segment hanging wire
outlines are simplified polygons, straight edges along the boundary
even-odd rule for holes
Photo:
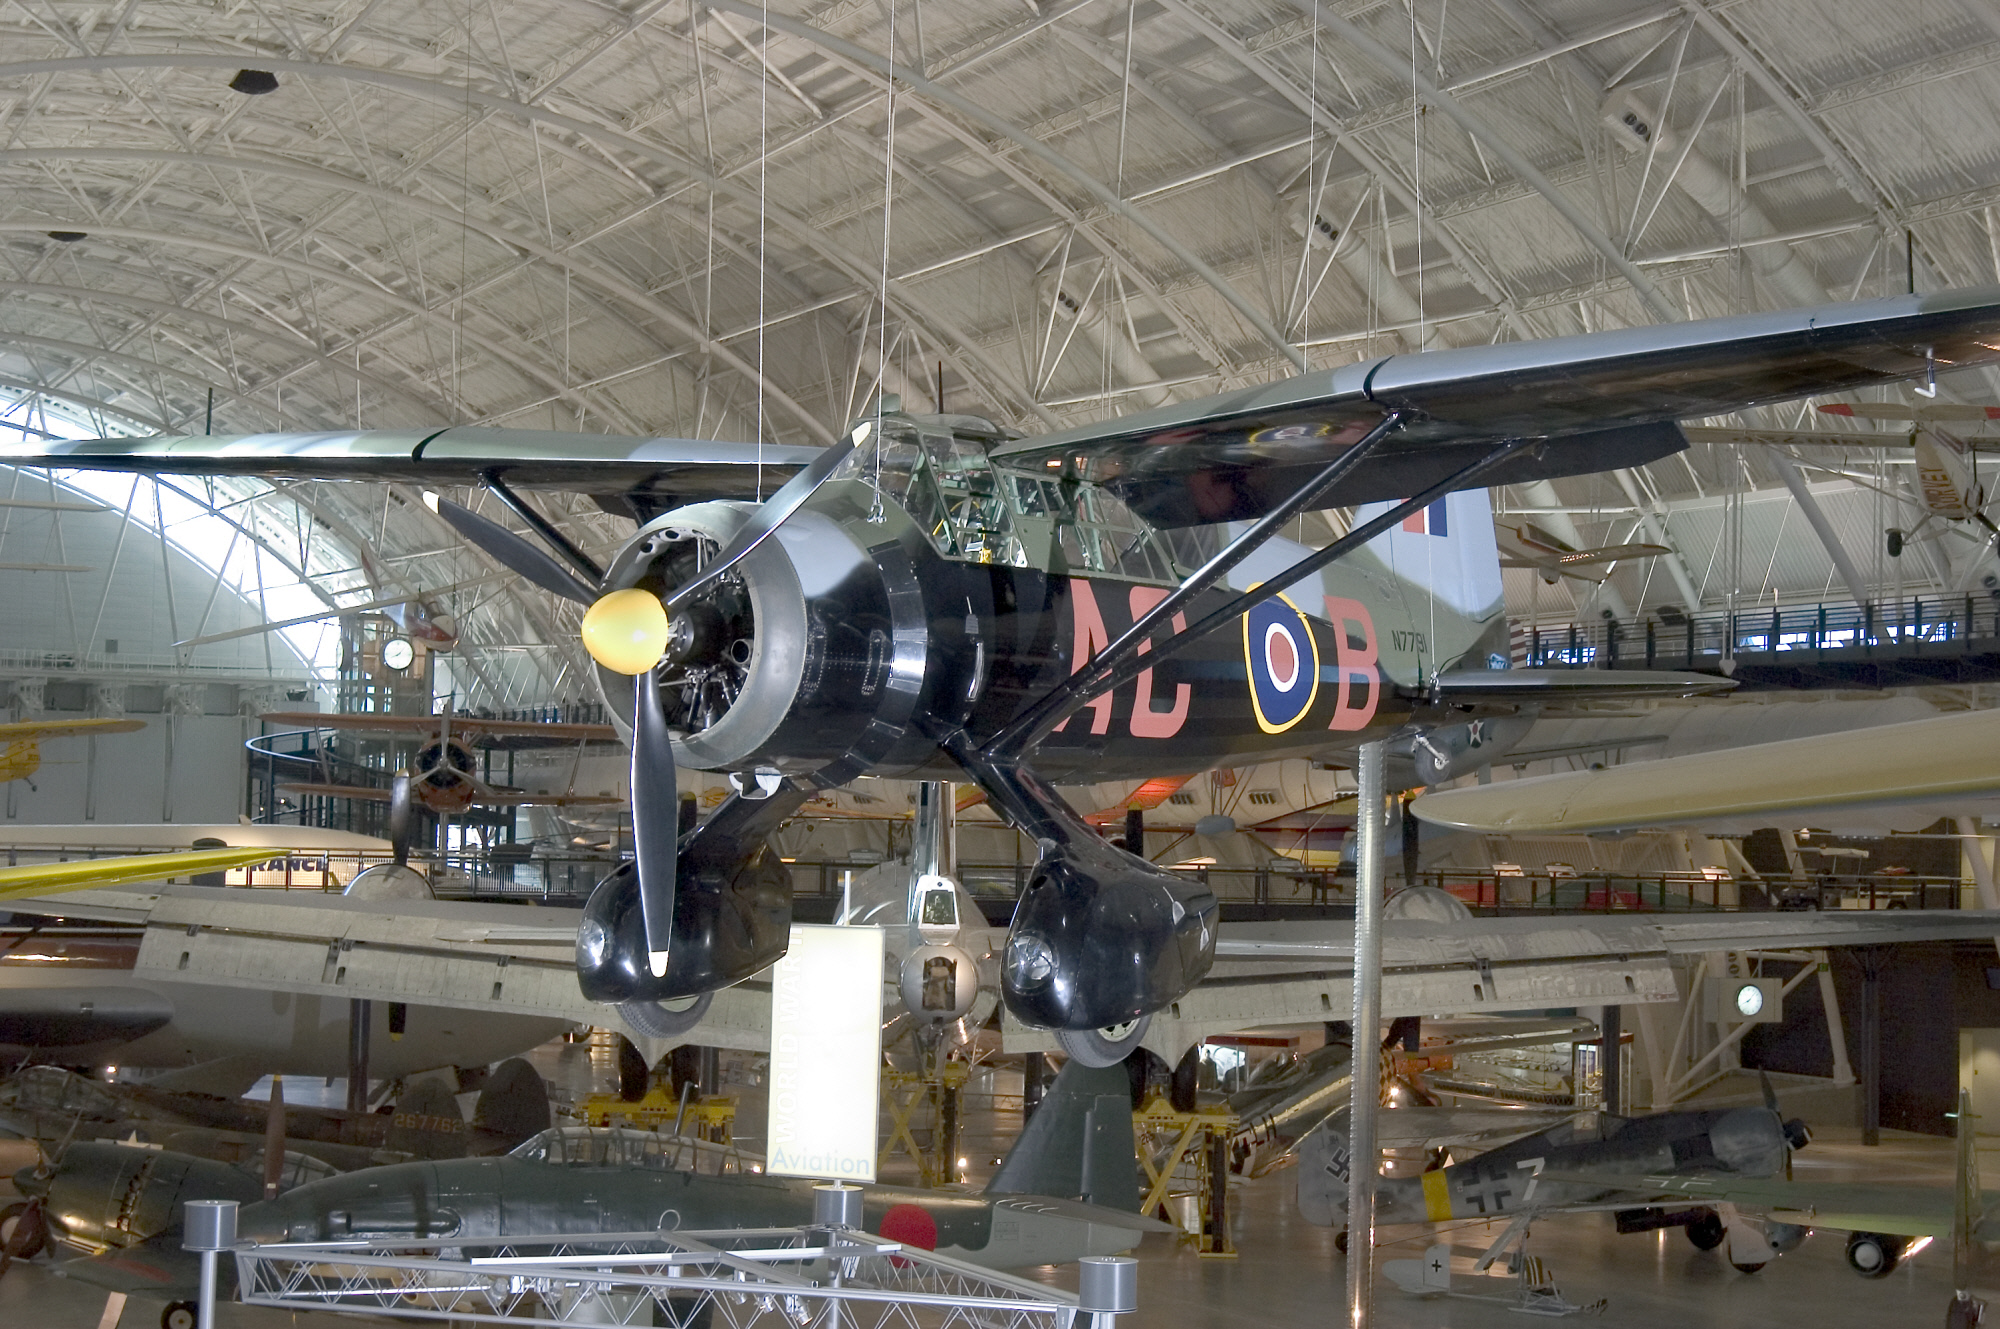
[[[763,501],[764,451],[766,428],[766,372],[765,355],[768,254],[766,244],[767,230],[768,111],[771,68],[767,50],[764,62],[765,76],[759,81],[758,226],[756,437],[757,446],[756,485],[757,502]],[[761,10],[760,38],[769,46],[768,3]]]
[[[867,519],[878,524],[886,519],[881,489],[883,450],[883,407],[889,361],[887,335],[890,249],[892,232],[896,113],[895,47],[898,10],[892,0],[888,8],[884,195],[880,276],[878,293],[881,311],[877,332],[878,365],[873,446],[873,480],[874,496]]]

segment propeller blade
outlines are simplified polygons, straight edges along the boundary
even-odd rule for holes
[[[399,866],[407,865],[414,817],[412,779],[407,773],[399,773],[393,781],[387,823],[388,837],[391,841],[394,863]]]
[[[439,495],[426,495],[436,512],[463,537],[508,569],[532,583],[561,597],[588,605],[597,598],[597,588],[588,585],[549,553],[499,524]]]
[[[670,615],[752,551],[817,491],[867,435],[860,429],[828,447],[768,499],[754,513],[705,570],[673,592],[664,603]]]
[[[1776,1115],[1781,1115],[1779,1102],[1767,1073],[1764,1069],[1760,1068],[1758,1073],[1763,1097],[1764,1105]]]
[[[652,974],[657,978],[666,972],[674,912],[680,809],[671,739],[657,684],[657,667],[637,676],[631,754],[631,792],[635,862],[639,883],[639,899]]]

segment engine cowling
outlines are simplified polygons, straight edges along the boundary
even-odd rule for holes
[[[845,519],[853,498],[836,493],[796,514],[725,576],[674,616],[660,688],[679,766],[720,772],[771,769],[824,784],[842,783],[885,759],[904,738],[922,691],[928,653],[928,633],[915,560],[924,554],[897,513],[881,524]],[[637,586],[664,597],[690,580],[755,510],[742,503],[710,502],[677,509],[648,523],[613,558],[603,583],[606,592]],[[599,691],[620,728],[629,732],[634,702],[631,680],[598,666]]]

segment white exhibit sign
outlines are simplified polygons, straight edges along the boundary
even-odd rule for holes
[[[766,1172],[848,1182],[872,1182],[876,1179],[885,932],[878,927],[792,925],[788,953],[773,968]]]

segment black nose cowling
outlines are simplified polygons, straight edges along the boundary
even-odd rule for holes
[[[1002,971],[1002,991],[1009,1010],[1030,1026],[1080,1031],[1106,1028],[1130,1021],[1179,999],[1205,974],[1213,961],[1217,901],[1201,883],[1167,874],[1109,848],[1074,844],[1054,849],[1038,864],[1015,914]]]
[[[576,960],[580,989],[587,1000],[606,1003],[672,1000],[714,991],[747,978],[782,957],[788,945],[791,916],[791,884],[775,854],[759,849],[728,872],[687,872],[685,863],[673,897],[673,932],[666,973],[657,977],[651,974],[635,866],[626,862],[599,883],[588,898],[578,930]]]

